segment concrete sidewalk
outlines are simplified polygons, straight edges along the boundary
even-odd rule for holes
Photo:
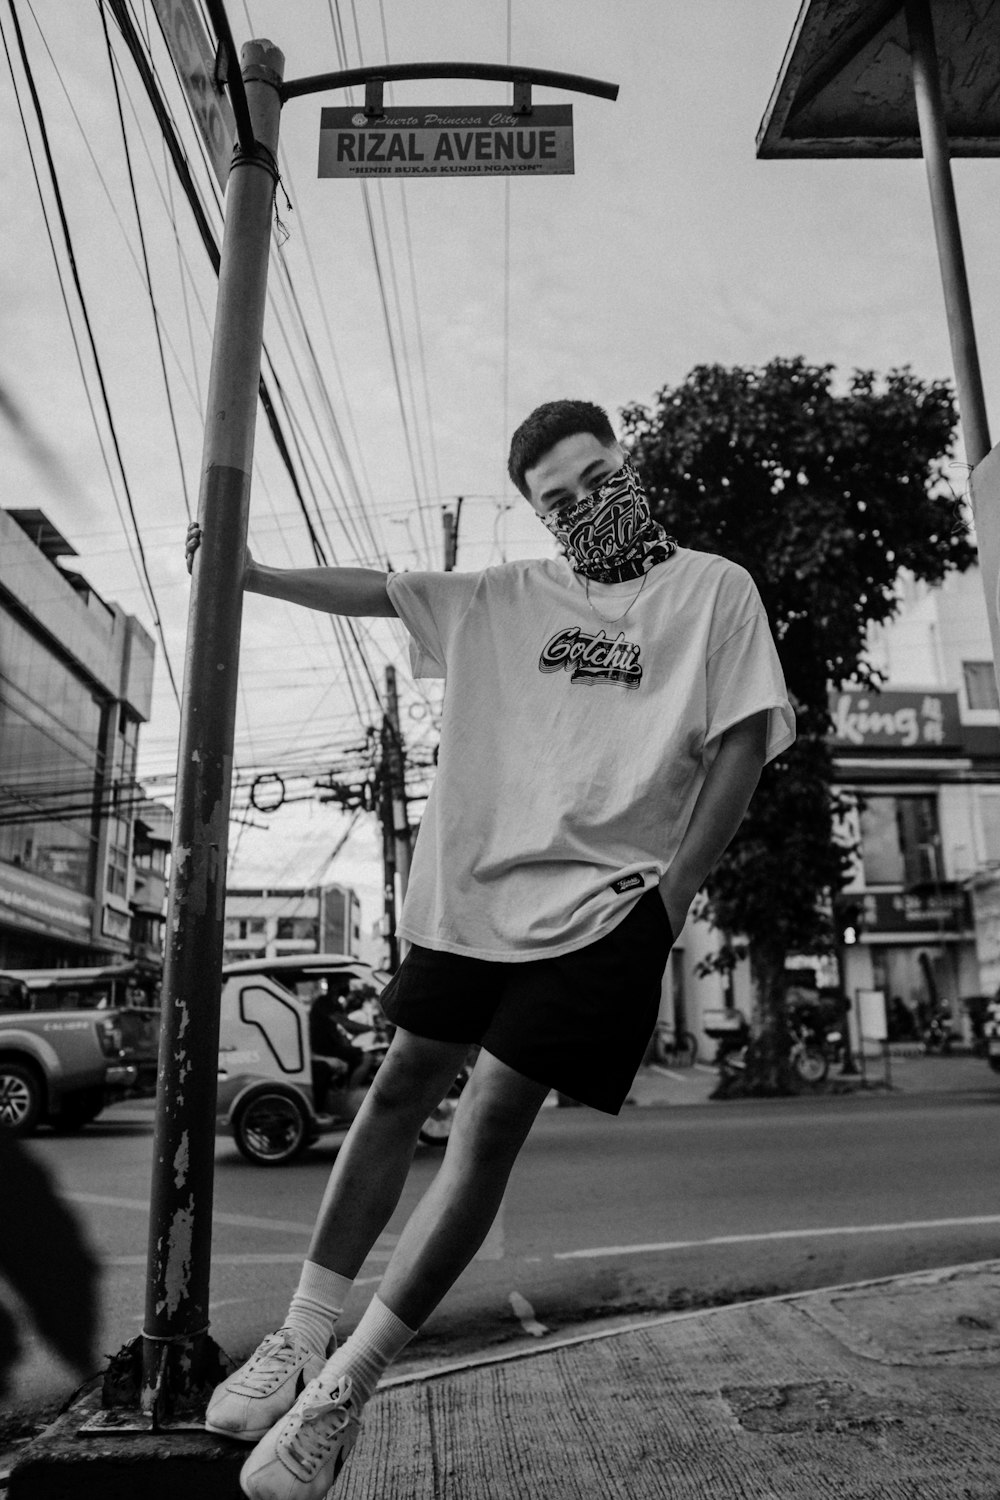
[[[499,1361],[388,1387],[373,1402],[358,1448],[337,1492],[337,1500],[458,1500],[529,1495],[535,1500],[647,1499],[814,1500],[818,1497],[865,1500],[998,1500],[1000,1485],[1000,1260],[991,1262],[660,1319],[510,1361]]]
[[[555,1340],[526,1351],[404,1375],[386,1383],[367,1408],[361,1440],[335,1491],[337,1500],[703,1500],[998,1500],[1000,1485],[1000,1260],[644,1321],[616,1331]],[[27,1449],[12,1477],[11,1500],[176,1496],[238,1500],[237,1473],[245,1450],[208,1439],[133,1439],[124,1466],[78,1435],[79,1415]]]
[[[944,1057],[924,1054],[921,1048],[901,1048],[891,1052],[888,1075],[889,1093],[910,1095],[935,1094],[993,1094],[1000,1100],[1000,1074],[992,1071],[986,1061],[967,1052]],[[652,1063],[641,1068],[630,1092],[635,1104],[640,1107],[675,1106],[707,1103],[718,1081],[717,1071],[711,1064],[699,1062],[693,1068],[671,1068]],[[831,1068],[827,1080],[815,1090],[805,1089],[802,1098],[818,1097],[823,1094],[865,1092],[882,1095],[886,1093],[885,1061],[879,1054],[865,1059],[865,1074],[858,1073],[845,1078],[837,1065]]]

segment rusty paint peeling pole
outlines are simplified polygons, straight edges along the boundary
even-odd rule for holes
[[[988,454],[991,445],[953,182],[933,26],[929,0],[905,0],[913,80],[923,156],[926,165],[960,410],[968,463],[974,467]]]
[[[244,46],[240,63],[255,141],[242,140],[235,154],[226,194],[226,216],[206,417],[199,513],[203,535],[193,570],[186,654],[166,941],[144,1328],[142,1335],[142,1410],[156,1424],[198,1406],[218,1375],[218,1352],[207,1334],[212,1219],[219,1011],[227,853],[244,564],[279,125],[284,57],[270,42],[258,40]]]

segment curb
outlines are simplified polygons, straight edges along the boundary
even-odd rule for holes
[[[557,1350],[599,1342],[669,1324],[718,1316],[735,1308],[764,1307],[805,1300],[812,1297],[851,1293],[878,1286],[932,1284],[960,1273],[971,1274],[1000,1269],[1000,1258],[994,1257],[986,1260],[818,1287],[674,1313],[656,1314],[613,1329],[605,1329],[577,1335],[557,1336],[544,1343],[540,1340],[532,1346],[482,1355],[389,1377],[379,1383],[378,1394],[394,1388],[423,1383],[451,1375],[499,1364],[532,1358]]]

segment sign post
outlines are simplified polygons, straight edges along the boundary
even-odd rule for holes
[[[244,564],[281,105],[290,97],[365,83],[365,111],[336,111],[330,158],[340,176],[370,176],[369,168],[430,163],[483,175],[492,170],[572,172],[572,110],[531,107],[532,81],[614,99],[618,86],[560,73],[472,64],[418,64],[346,71],[283,84],[283,54],[267,40],[250,41],[243,49],[239,74],[223,0],[203,0],[217,32],[233,108],[218,117],[196,107],[196,117],[211,151],[217,124],[231,146],[233,124],[239,139],[230,166],[213,151],[214,166],[226,189],[226,215],[205,426],[199,510],[202,538],[194,563],[186,649],[167,925],[143,1332],[114,1358],[104,1378],[104,1408],[81,1429],[142,1433],[200,1428],[205,1402],[227,1362],[208,1334],[217,1069],[225,893]],[[514,105],[491,110],[402,111],[420,123],[386,131],[381,86],[389,78],[503,78],[514,84]],[[198,99],[209,96],[209,49],[191,0],[155,0],[165,35],[186,86]],[[396,831],[405,879],[406,856],[400,760],[388,828],[393,857]],[[142,1471],[146,1500],[176,1493],[171,1470]],[[394,680],[387,682],[387,717],[396,718]]]
[[[283,55],[268,41],[252,41],[243,48],[238,142],[228,179],[225,227],[205,423],[199,511],[203,539],[193,569],[188,621],[166,937],[149,1227],[145,1316],[141,1335],[113,1359],[104,1380],[104,1409],[84,1426],[155,1432],[200,1424],[205,1401],[227,1365],[208,1333],[219,1015],[227,851],[245,551],[277,154]]]

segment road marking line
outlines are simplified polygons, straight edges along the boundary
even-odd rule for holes
[[[286,1221],[254,1216],[223,1213],[214,1213],[213,1220],[214,1225],[288,1233],[310,1234],[314,1226],[312,1222]],[[69,1201],[89,1206],[127,1209],[149,1214],[149,1201],[78,1192],[71,1192],[61,1195]]]
[[[994,1226],[1000,1224],[1000,1214],[933,1220],[864,1225],[804,1228],[736,1235],[715,1236],[702,1239],[610,1246],[552,1253],[555,1260],[605,1257],[787,1240],[826,1237],[908,1232],[933,1229]]]
[[[535,1316],[533,1307],[527,1299],[514,1289],[509,1295],[509,1302],[524,1331],[533,1337],[542,1337],[549,1332],[548,1327],[540,1322]]]
[[[255,1266],[290,1265],[301,1266],[303,1257],[300,1253],[253,1254],[212,1254],[212,1266]],[[102,1260],[100,1269],[144,1268],[147,1264],[147,1257],[143,1255],[110,1256]],[[374,1284],[383,1280],[381,1275],[355,1279],[353,1286]],[[389,1257],[386,1253],[374,1252],[368,1258],[369,1262],[387,1261]]]
[[[674,1081],[686,1084],[690,1083],[690,1078],[679,1072],[672,1070],[661,1064],[655,1063],[649,1064],[649,1070]]]
[[[312,1234],[314,1222],[289,1221],[227,1213],[213,1213],[213,1225],[297,1234]],[[61,1195],[64,1200],[88,1206],[127,1209],[149,1214],[149,1201],[78,1192],[69,1192]],[[377,1245],[391,1248],[398,1242],[399,1234],[384,1232],[378,1238]],[[377,1252],[373,1252],[377,1259]]]

